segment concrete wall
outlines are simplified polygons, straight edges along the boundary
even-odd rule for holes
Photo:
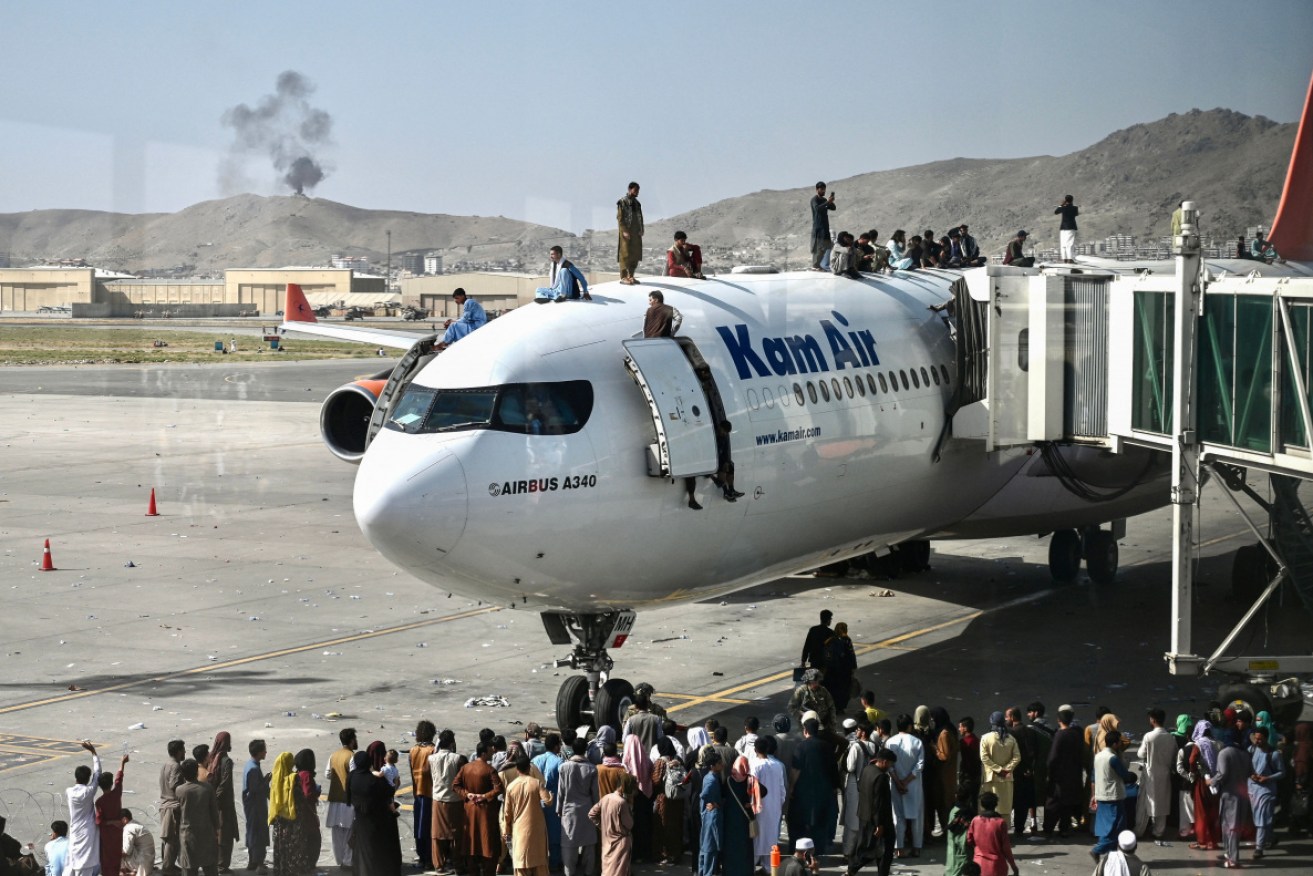
[[[92,268],[53,269],[38,268],[34,269],[0,269],[0,312],[11,311],[35,311],[42,307],[68,306],[77,303],[90,303],[94,296],[94,272]]]
[[[206,281],[150,280],[111,280],[98,281],[99,293],[96,297],[97,301],[121,308],[127,306],[133,309],[149,306],[220,304],[225,302],[225,284],[219,280]]]

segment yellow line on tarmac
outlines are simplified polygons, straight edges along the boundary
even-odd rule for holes
[[[768,684],[792,678],[792,668],[710,694],[698,697],[667,707],[668,713],[711,702],[723,702],[732,695]],[[957,625],[967,623],[985,614],[986,610],[978,610],[956,618],[905,633],[873,643],[869,643],[858,646],[854,649],[857,655],[869,653],[877,649],[893,647],[911,639]]]
[[[0,707],[0,715],[69,701],[199,674],[203,674],[256,662],[292,655],[321,648],[361,641],[453,621],[500,610],[496,605],[401,625],[359,633],[259,654],[222,661],[94,689],[78,691],[38,700]]]

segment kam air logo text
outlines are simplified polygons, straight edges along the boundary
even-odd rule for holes
[[[824,372],[831,371],[831,359],[826,356],[826,347],[836,370],[880,365],[872,332],[864,329],[844,331],[834,325],[835,321],[846,330],[850,322],[837,311],[831,311],[834,321],[820,319],[819,324],[825,346],[811,334],[760,338],[759,345],[754,345],[754,340],[746,324],[737,324],[731,328],[723,326],[716,327],[734,363],[740,379]]]

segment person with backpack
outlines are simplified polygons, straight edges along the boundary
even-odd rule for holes
[[[661,866],[678,864],[683,852],[683,835],[685,816],[685,806],[691,788],[686,768],[678,756],[671,739],[663,736],[655,742],[659,757],[654,760],[652,770],[652,782],[654,790],[654,813],[653,852]]]

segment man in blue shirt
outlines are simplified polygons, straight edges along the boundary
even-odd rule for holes
[[[549,286],[536,288],[535,303],[560,302],[573,299],[591,300],[586,279],[581,271],[568,260],[564,258],[562,246],[552,246],[549,252],[550,265],[549,274]]]
[[[47,862],[46,869],[46,876],[62,876],[66,865],[68,850],[68,823],[58,819],[51,824],[51,838],[44,848]]]
[[[448,346],[486,324],[487,318],[485,311],[479,303],[468,296],[464,288],[456,288],[452,294],[453,299],[462,309],[461,316],[453,320],[448,320],[445,324],[446,331],[441,342],[436,346],[439,351],[444,350]]]
[[[242,798],[246,827],[245,844],[248,851],[248,870],[263,874],[268,872],[264,862],[269,844],[269,826],[268,809],[269,781],[262,771],[260,763],[268,753],[266,743],[261,739],[255,739],[247,746],[250,757],[245,766],[243,775]]]

